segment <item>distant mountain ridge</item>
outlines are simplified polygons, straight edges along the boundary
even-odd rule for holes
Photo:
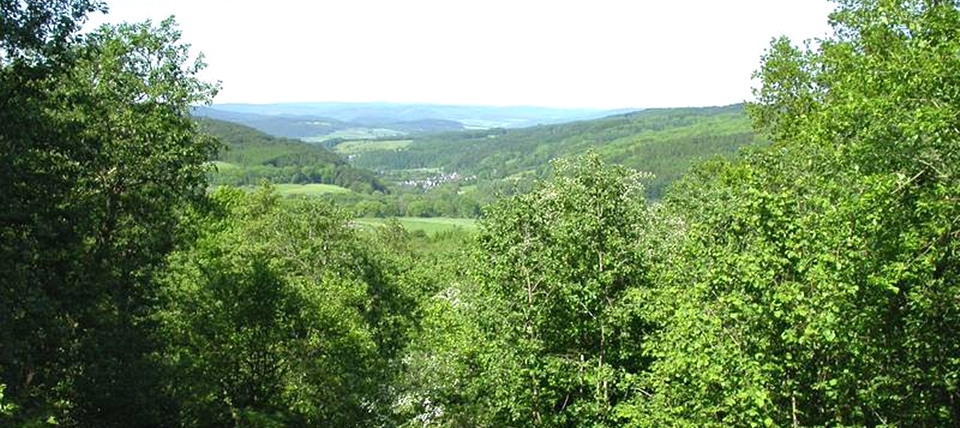
[[[575,109],[525,106],[503,107],[451,105],[382,103],[352,103],[320,102],[316,103],[245,104],[218,104],[208,107],[199,107],[194,111],[195,115],[240,123],[277,136],[318,141],[339,131],[369,129],[380,129],[382,134],[368,135],[361,133],[354,138],[347,134],[346,139],[359,139],[384,136],[382,132],[393,131],[397,137],[401,135],[456,131],[467,129],[516,128],[594,119],[637,110],[633,109],[608,110],[596,109]]]
[[[350,128],[354,125],[331,118],[292,116],[274,116],[224,110],[208,107],[196,107],[193,112],[195,116],[234,123],[247,126],[276,137],[280,137],[300,139],[329,134],[341,130]]]
[[[290,115],[327,117],[347,122],[366,123],[372,119],[376,123],[385,120],[392,122],[404,122],[431,119],[449,120],[464,123],[479,120],[500,122],[502,127],[517,127],[508,125],[525,126],[556,123],[602,117],[639,109],[622,109],[616,110],[573,108],[561,108],[530,106],[487,106],[387,103],[315,102],[311,103],[243,104],[217,104],[212,107],[220,110],[267,115]]]

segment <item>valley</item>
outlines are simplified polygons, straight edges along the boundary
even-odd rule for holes
[[[0,426],[84,428],[362,428],[960,427],[960,18],[960,0],[836,1],[829,13],[810,0],[767,2],[504,2],[270,2],[163,2],[79,0],[0,0]],[[816,15],[827,34],[803,41],[778,34],[805,14]],[[699,107],[626,109],[563,108],[572,105],[620,107],[635,104]],[[553,107],[482,106],[508,101],[542,103]],[[190,42],[211,46],[210,69]],[[453,104],[362,102],[380,98]],[[97,21],[106,12],[141,20]],[[337,98],[354,102],[275,102]]]
[[[532,188],[536,180],[547,178],[551,161],[596,152],[606,161],[642,171],[651,175],[645,182],[647,197],[658,200],[670,185],[696,162],[716,157],[733,158],[741,148],[763,146],[763,140],[755,136],[742,105],[731,105],[726,107],[655,109],[616,114],[599,118],[523,128],[500,128],[409,133],[400,138],[393,135],[373,138],[369,135],[323,139],[268,136],[238,123],[251,121],[234,118],[237,124],[231,125],[205,118],[208,130],[226,145],[221,159],[243,159],[248,161],[242,169],[233,164],[212,174],[212,183],[250,185],[262,178],[277,185],[281,194],[325,196],[351,207],[358,215],[422,217],[476,217],[483,207],[501,196]],[[440,105],[424,110],[446,117],[452,117]],[[334,185],[358,191],[332,191],[328,188],[317,188],[315,184]],[[295,107],[278,106],[276,111],[305,112]],[[550,109],[556,117],[576,117],[577,111],[562,114]],[[330,123],[313,117],[308,123]],[[370,208],[378,204],[389,208],[377,210]]]

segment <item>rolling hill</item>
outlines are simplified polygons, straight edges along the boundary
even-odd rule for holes
[[[334,185],[360,193],[387,192],[386,188],[372,172],[352,166],[340,156],[321,146],[292,139],[273,137],[250,127],[214,119],[200,118],[199,123],[203,132],[217,137],[224,145],[214,162],[217,170],[210,175],[210,183],[216,185],[253,185],[265,180],[275,183]]]
[[[371,169],[393,177],[408,177],[411,171],[429,171],[462,177],[475,177],[478,181],[509,180],[545,176],[551,159],[576,155],[593,149],[607,160],[652,173],[656,176],[648,184],[648,195],[657,198],[667,185],[684,173],[694,161],[717,156],[734,156],[740,147],[764,143],[753,132],[742,104],[722,107],[654,109],[615,115],[593,120],[518,129],[495,129],[425,135],[405,138],[402,144],[390,144],[389,140],[379,139],[366,142],[350,141],[350,162],[359,167]]]

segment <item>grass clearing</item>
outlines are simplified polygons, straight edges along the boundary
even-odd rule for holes
[[[353,192],[349,189],[334,185],[326,184],[310,183],[312,184],[275,184],[274,186],[279,194],[283,196],[320,196],[328,194],[340,194],[349,193]]]
[[[422,231],[428,235],[434,235],[441,232],[452,231],[458,230],[471,233],[477,231],[477,223],[475,219],[436,217],[429,218],[411,217],[397,217],[396,220],[409,232]],[[364,217],[355,219],[354,223],[364,227],[376,228],[386,223],[392,219]]]
[[[346,155],[353,154],[359,154],[377,151],[394,151],[403,150],[412,144],[413,140],[361,140],[359,141],[347,141],[337,145],[332,149],[337,153]]]
[[[384,138],[399,137],[405,135],[404,132],[383,128],[349,128],[336,131],[328,134],[315,136],[311,137],[301,138],[304,142],[319,143],[334,139],[355,140],[367,140],[379,138]]]
[[[215,167],[217,172],[227,171],[228,170],[233,170],[241,167],[232,163],[220,161],[212,161],[207,163],[207,165],[211,165]]]

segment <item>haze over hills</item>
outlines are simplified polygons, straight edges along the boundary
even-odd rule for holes
[[[381,103],[330,103],[235,104],[220,104],[209,107],[199,107],[195,109],[195,115],[241,123],[274,135],[317,142],[332,139],[358,139],[453,131],[468,129],[516,128],[600,118],[633,110],[572,109],[524,106],[508,107]]]
[[[212,107],[220,110],[267,115],[292,115],[326,117],[348,122],[372,124],[384,123],[409,122],[430,119],[446,120],[460,122],[466,126],[495,127],[520,127],[533,125],[558,123],[602,117],[637,109],[620,109],[614,110],[542,107],[532,106],[504,106],[448,105],[409,103],[378,103],[315,102],[311,103],[243,104],[217,104]]]

